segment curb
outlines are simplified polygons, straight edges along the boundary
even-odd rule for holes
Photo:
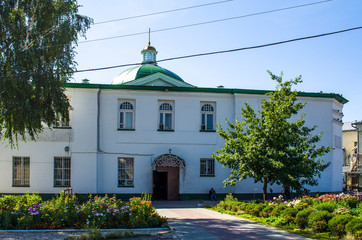
[[[34,233],[53,232],[86,232],[91,229],[35,229],[33,230],[0,230],[0,233],[27,233],[25,232]],[[128,229],[123,228],[119,229],[98,229],[102,232],[121,231],[131,231],[135,232],[140,231],[161,231],[172,230],[169,228],[132,228]]]

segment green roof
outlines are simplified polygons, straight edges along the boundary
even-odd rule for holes
[[[133,67],[124,71],[120,74],[113,80],[112,84],[116,85],[121,84],[138,79],[157,73],[162,73],[178,80],[183,82],[183,79],[176,74],[171,71],[153,64],[144,64],[144,65]]]
[[[198,92],[217,93],[234,94],[232,93],[247,94],[264,95],[269,92],[272,92],[272,90],[263,90],[241,89],[215,88],[210,88],[188,87],[175,87],[153,86],[143,86],[121,85],[99,84],[67,83],[64,87],[71,88],[85,88],[108,89],[140,90],[153,91],[188,92]],[[324,93],[302,92],[298,92],[298,96],[306,97],[327,98],[332,98],[343,104],[347,103],[349,101],[339,94],[333,93]]]

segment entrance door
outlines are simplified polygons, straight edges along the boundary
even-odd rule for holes
[[[179,200],[179,168],[177,167],[167,167],[157,166],[156,171],[153,172],[153,196],[155,200]]]
[[[153,182],[153,196],[155,200],[167,200],[168,192],[167,190],[168,186],[168,172],[162,172],[154,171],[153,177],[154,175]]]

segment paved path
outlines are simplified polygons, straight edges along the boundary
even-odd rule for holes
[[[197,201],[154,201],[153,203],[159,214],[167,217],[171,228],[175,228],[175,234],[178,239],[212,240],[227,239],[235,239],[282,240],[306,240],[306,238],[277,229],[237,217],[197,207]],[[208,205],[214,202],[207,202]]]

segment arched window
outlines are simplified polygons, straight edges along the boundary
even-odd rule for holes
[[[201,106],[201,125],[200,130],[215,130],[215,104],[213,103],[202,103]]]
[[[119,128],[122,129],[134,129],[134,109],[133,104],[129,101],[124,101],[120,103],[120,111]]]
[[[160,103],[159,112],[159,130],[173,130],[173,107],[172,103],[166,102],[162,102]]]

